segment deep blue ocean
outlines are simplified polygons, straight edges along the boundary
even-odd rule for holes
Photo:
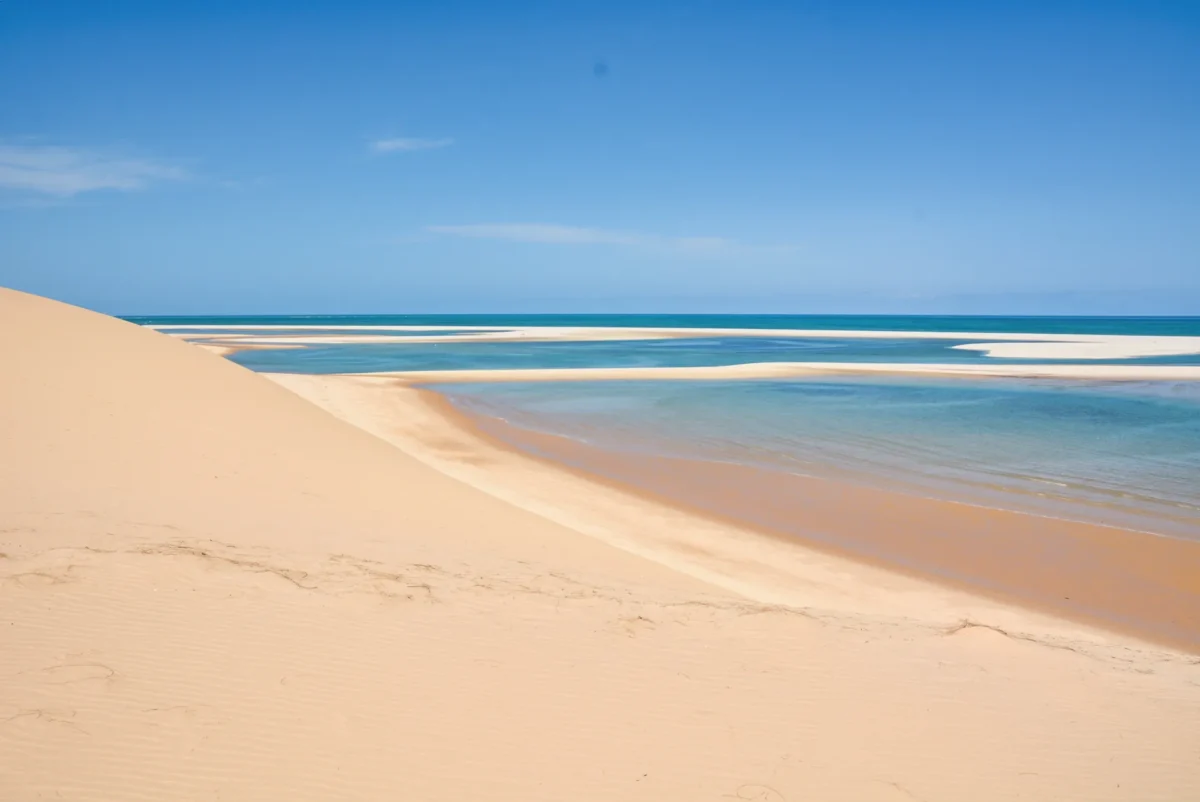
[[[740,462],[795,473],[831,476],[928,495],[1200,539],[1200,382],[900,378],[873,376],[733,381],[659,381],[439,384],[438,389],[466,410],[611,449]],[[998,364],[1013,362],[951,347],[977,340],[727,337],[668,340],[565,342],[478,342],[315,345],[293,350],[243,351],[231,359],[254,370],[311,373],[560,367],[642,367],[738,364],[769,361]],[[717,327],[721,328],[1200,336],[1200,318],[1083,318],[691,315],[571,316],[334,316],[208,318],[135,318],[135,322],[177,325],[280,325],[304,327],[407,325],[451,326],[464,333],[477,326]],[[1117,364],[1200,365],[1200,355],[1101,361]],[[309,328],[312,333],[350,333]]]

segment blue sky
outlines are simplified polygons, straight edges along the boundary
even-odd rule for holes
[[[635,2],[581,3],[161,2],[2,0],[0,4],[0,283],[116,313],[604,311],[1059,313],[1200,314],[1200,2]]]

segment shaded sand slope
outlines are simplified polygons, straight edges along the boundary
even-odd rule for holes
[[[451,800],[810,800],[1194,799],[1200,796],[1200,678],[1195,659],[1131,643],[1088,652],[1067,641],[1014,638],[979,625],[950,631],[911,614],[769,606],[631,554],[463,483],[258,377],[187,344],[104,317],[9,291],[0,293],[0,799]],[[479,468],[490,454],[454,437],[442,441],[441,457]],[[681,523],[643,511],[645,530]],[[856,568],[847,564],[838,581],[853,584]],[[426,441],[444,437],[431,421]]]

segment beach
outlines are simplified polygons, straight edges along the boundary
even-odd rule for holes
[[[585,445],[576,440],[522,428],[500,419],[463,413],[435,392],[420,389],[421,402],[448,418],[454,427],[484,441],[475,447],[516,448],[520,454],[539,456],[559,471],[572,468],[588,481],[577,495],[592,496],[597,482],[665,504],[777,539],[940,582],[1200,653],[1200,542],[1121,528],[876,488],[854,482],[753,467],[734,461],[713,461],[624,452]],[[1190,511],[1181,511],[1176,522],[1192,532],[1196,521]]]
[[[1075,583],[1090,612],[898,569],[894,562],[780,537],[668,499],[530,456],[414,385],[430,379],[418,371],[372,376],[256,374],[203,349],[252,346],[224,340],[205,345],[23,293],[0,289],[0,364],[6,387],[0,411],[0,799],[134,799],[711,800],[891,802],[1024,799],[1183,800],[1200,797],[1200,683],[1192,544],[1164,543],[1150,556],[1125,536],[1112,541],[1107,565],[1076,565]],[[1057,365],[1068,373],[1194,376],[1193,366]],[[1156,596],[1112,582],[1133,557],[1145,559]],[[1138,612],[1133,625],[1105,626],[1105,611]],[[831,370],[779,364],[740,368],[744,372]],[[1172,352],[1159,343],[1126,344],[1134,355]],[[660,368],[725,376],[737,367]],[[1094,555],[1097,531],[1071,531]],[[822,492],[831,518],[848,503]],[[1053,578],[1023,576],[1029,588],[1047,589]],[[1100,345],[1067,343],[1090,359]],[[979,526],[1019,527],[1003,515]],[[859,509],[846,525],[871,526]],[[988,559],[987,550],[946,560]],[[1012,561],[996,571],[1021,574]]]

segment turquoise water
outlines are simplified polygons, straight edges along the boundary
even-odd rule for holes
[[[976,362],[985,359],[975,352],[954,350],[948,347],[961,341],[727,337],[713,338],[572,342],[479,342],[341,345],[314,346],[303,350],[247,351],[232,356],[233,360],[257,371],[276,372],[325,373],[431,370],[542,368],[604,368],[706,366],[779,361],[867,361],[912,362],[937,361]]]
[[[437,389],[467,411],[498,417],[522,427],[565,436],[608,449],[742,463],[807,475],[835,477],[938,497],[1200,539],[1200,383],[1083,384],[1052,381],[944,381],[879,378],[808,378],[784,381],[686,382],[584,382],[439,385]]]
[[[995,358],[953,347],[978,339],[932,340],[909,338],[783,338],[770,335],[652,340],[574,342],[483,342],[327,344],[292,350],[243,351],[230,357],[244,366],[263,372],[326,373],[474,369],[718,366],[754,362],[820,361],[977,364],[1025,362],[1029,360]],[[251,325],[296,326],[291,330],[271,334],[379,334],[369,326],[438,325],[462,327],[446,333],[472,334],[471,326],[617,326],[756,329],[783,328],[837,331],[912,331],[1004,333],[1183,335],[1200,336],[1200,318],[1048,318],[1016,317],[644,315],[418,316],[390,315],[386,316],[317,316],[210,318],[129,318],[135,322],[188,327],[174,331],[212,333],[199,325],[219,325],[232,332]],[[1118,360],[1058,360],[1065,362],[1135,364],[1200,365],[1200,354]],[[387,332],[399,338],[426,332]],[[332,332],[318,326],[349,326]]]
[[[291,373],[333,373],[436,370],[544,368],[611,368],[713,366],[763,362],[856,362],[985,364],[1024,363],[1030,360],[988,357],[976,351],[956,350],[952,346],[973,340],[781,338],[739,336],[729,337],[621,341],[389,343],[321,345],[294,350],[242,351],[230,359],[256,371]],[[1200,365],[1200,354],[1116,360],[1085,360],[1090,363]],[[1061,363],[1084,360],[1056,360]]]
[[[809,378],[784,381],[511,383],[438,385],[462,408],[607,448],[742,463],[803,474],[835,476],[927,495],[1200,539],[1200,383],[864,378]],[[705,366],[774,361],[997,364],[1029,361],[999,359],[952,347],[972,340],[815,338],[807,339],[751,336],[632,341],[399,343],[324,345],[291,350],[244,351],[230,358],[258,371],[323,373],[490,368]],[[448,325],[467,331],[472,326],[639,326],[1081,334],[1200,335],[1200,318],[1052,318],[829,316],[587,316],[354,316],[135,319],[139,322],[192,325],[292,325],[322,334],[321,326]],[[1200,365],[1200,355],[1114,360],[1108,363]]]

